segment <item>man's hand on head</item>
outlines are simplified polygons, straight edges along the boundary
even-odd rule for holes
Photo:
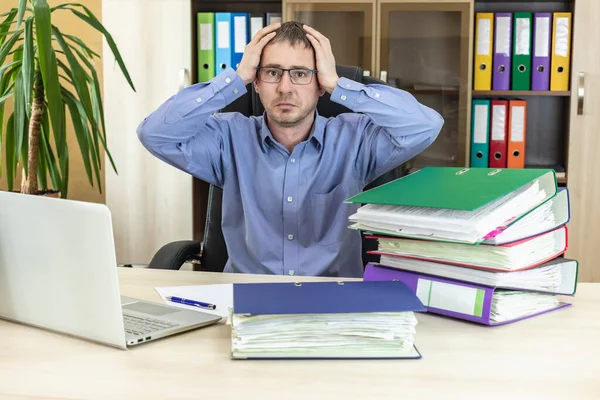
[[[306,31],[308,40],[310,41],[315,51],[317,75],[319,84],[326,91],[331,94],[335,88],[340,77],[337,75],[335,58],[332,51],[329,39],[308,25],[303,25],[304,30]]]
[[[275,23],[265,27],[257,32],[250,42],[245,47],[242,59],[236,72],[242,79],[246,85],[252,82],[256,79],[257,68],[260,62],[262,52],[267,43],[275,36],[276,32],[275,31],[282,25],[279,23]]]

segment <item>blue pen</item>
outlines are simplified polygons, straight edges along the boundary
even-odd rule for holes
[[[172,302],[188,305],[200,308],[208,309],[212,309],[212,310],[216,309],[216,305],[199,301],[187,299],[182,298],[173,296],[168,296],[170,297],[166,297],[166,299]]]

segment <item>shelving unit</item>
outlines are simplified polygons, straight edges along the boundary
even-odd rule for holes
[[[506,91],[482,90],[472,90],[472,97],[537,97],[535,96],[542,97],[546,96],[553,97],[571,97],[571,91],[532,91],[510,90]]]

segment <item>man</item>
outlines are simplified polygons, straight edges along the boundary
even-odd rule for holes
[[[247,46],[237,71],[228,69],[210,81],[189,86],[170,98],[140,124],[138,134],[143,145],[158,158],[203,180],[223,188],[222,228],[229,256],[224,272],[363,277],[360,232],[348,228],[348,218],[359,206],[343,203],[346,199],[360,192],[368,183],[423,151],[434,141],[444,122],[438,113],[419,103],[409,93],[383,85],[366,85],[337,76],[334,56],[328,39],[311,27],[294,22],[269,25],[259,31]],[[262,117],[247,117],[237,113],[215,113],[245,93],[245,85],[252,82],[266,111]],[[331,100],[356,111],[328,119],[316,113],[317,100],[326,91],[331,94]]]

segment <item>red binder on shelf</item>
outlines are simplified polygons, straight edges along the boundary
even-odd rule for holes
[[[508,134],[508,126],[507,121],[509,100],[491,100],[491,114],[489,156],[489,168],[507,168],[507,156]]]

